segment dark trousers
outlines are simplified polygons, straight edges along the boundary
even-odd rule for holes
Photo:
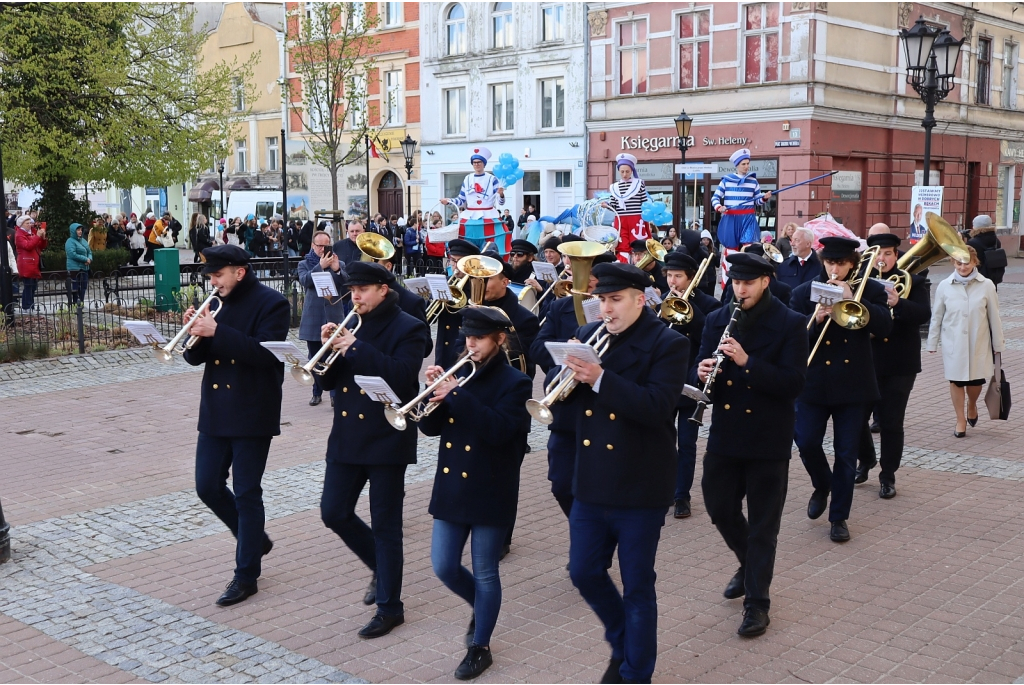
[[[147,241],[145,251],[144,262],[154,261],[154,252],[157,248],[162,246]]]
[[[573,583],[604,625],[606,641],[611,645],[613,658],[622,660],[620,675],[629,682],[650,682],[655,667],[657,652],[657,614],[655,558],[667,511],[665,507],[645,508],[612,507],[585,503],[577,499],[574,503],[570,517],[570,575]],[[621,595],[608,572],[616,546],[623,587]]]
[[[307,346],[308,354],[310,358],[320,350],[323,345],[321,341],[307,341]],[[312,392],[313,396],[318,397],[322,397],[323,389],[319,383],[319,374],[313,374],[314,383],[313,381]],[[329,394],[331,398],[335,398],[335,390],[330,390]]]
[[[690,491],[692,487],[694,478],[696,458],[696,445],[700,426],[688,420],[692,413],[690,408],[677,412],[677,438],[678,442],[677,477],[674,499],[689,502],[691,498]]]
[[[76,271],[70,271],[68,280],[69,290],[69,299],[71,304],[84,301],[88,286],[90,272],[87,270],[80,270]]]
[[[550,430],[547,447],[548,453],[548,479],[551,483],[551,491],[564,514],[569,518],[573,503],[572,485],[574,473],[576,452],[575,433],[562,431]]]
[[[20,277],[23,285],[21,297],[21,310],[31,310],[34,306],[34,301],[36,290],[38,285],[39,279],[24,277]]]
[[[145,252],[145,248],[130,248],[130,266],[138,266],[140,257],[142,257]],[[196,259],[197,263],[200,260]]]
[[[400,597],[404,562],[402,519],[406,465],[353,465],[327,461],[321,505],[321,516],[325,525],[336,533],[343,541],[377,577],[376,595],[379,613],[387,615],[403,615],[404,608]],[[367,481],[370,485],[369,498],[371,527],[355,514],[356,504]]]
[[[197,441],[195,478],[197,495],[229,529],[237,540],[235,578],[246,583],[255,582],[261,572],[261,560],[267,536],[264,531],[265,517],[261,481],[265,470],[272,437],[238,438],[219,438],[200,433]],[[229,469],[231,473],[233,492],[226,485]]]
[[[499,559],[506,531],[504,526],[487,526],[456,523],[435,519],[432,536],[431,559],[435,574],[447,587],[473,607],[475,616],[474,644],[488,647],[497,620],[502,599],[502,591],[499,572]],[[470,532],[472,536],[471,551],[472,573],[462,565],[463,552]]]
[[[773,576],[779,530],[788,488],[789,459],[740,459],[705,452],[703,464],[702,491],[709,516],[728,546],[736,555],[744,575],[745,595],[744,606],[768,611],[770,607],[769,590]],[[746,497],[749,520],[743,516],[742,501]]]
[[[828,405],[822,405],[796,401],[795,441],[799,449],[801,459],[810,477],[815,491],[821,493],[831,493],[829,522],[848,520],[852,505],[857,454],[860,446],[861,431],[871,406],[859,403]],[[833,426],[834,468],[830,468],[823,446],[828,421],[831,416]]]
[[[904,426],[907,404],[916,379],[916,375],[901,375],[878,378],[881,400],[873,406],[880,430],[880,452],[881,472],[879,476],[880,483],[895,484],[895,474],[900,465],[904,446]],[[862,430],[859,460],[862,464],[874,465],[877,460],[874,446],[867,420]]]

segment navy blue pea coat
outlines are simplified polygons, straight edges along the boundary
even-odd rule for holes
[[[565,342],[575,336],[579,327],[572,298],[568,296],[554,301],[549,310],[546,321],[539,331],[530,349],[530,357],[545,374],[545,386],[549,383],[561,367],[556,367],[545,345],[547,341]],[[574,432],[576,425],[576,414],[564,410],[562,403],[558,402],[552,405],[553,420],[548,429],[554,431]]]
[[[379,465],[411,464],[416,462],[416,434],[414,430],[398,431],[389,424],[384,415],[384,405],[368,396],[354,381],[354,375],[381,376],[404,403],[416,396],[419,391],[418,376],[429,331],[424,323],[405,313],[399,308],[397,292],[390,291],[382,304],[362,317],[362,325],[355,335],[358,341],[351,346],[344,357],[339,357],[321,378],[320,383],[325,390],[335,390],[334,420],[327,447],[327,461],[346,464]]]
[[[521,464],[524,457],[531,420],[525,406],[532,393],[532,383],[526,375],[508,365],[503,354],[499,354],[480,368],[464,387],[454,389],[445,398],[438,409],[420,421],[419,428],[426,436],[440,436],[439,455],[428,512],[435,518],[455,523],[473,525],[508,526],[514,522],[518,503]],[[465,366],[460,372],[460,377],[469,373]]]
[[[443,309],[437,318],[437,338],[434,350],[434,364],[446,369],[450,368],[456,361],[461,349],[458,345],[460,337],[462,318],[461,312],[457,311],[453,312]]]
[[[892,329],[892,320],[887,304],[886,289],[878,283],[868,280],[861,301],[869,311],[869,323],[859,330],[847,330],[832,322],[807,372],[807,381],[799,397],[799,401],[825,406],[830,406],[854,403],[866,404],[877,400],[879,396],[873,361],[871,335],[886,337]],[[810,300],[811,281],[795,288],[791,304],[794,310],[804,315],[805,324],[813,314],[816,304]],[[824,320],[821,324],[814,323],[807,333],[810,349],[816,343],[825,324]],[[818,279],[825,280],[823,273]]]
[[[616,337],[611,347],[602,358],[603,373],[597,393],[589,384],[579,384],[565,403],[576,415],[576,458],[573,494],[579,501],[602,506],[633,507],[667,507],[673,503],[677,463],[675,415],[677,401],[685,383],[689,352],[687,339],[667,327],[650,308],[644,307],[639,319],[628,329]],[[575,337],[584,341],[600,323],[591,323],[579,329]]]
[[[749,357],[743,368],[726,358],[712,388],[712,420],[707,446],[708,453],[736,458],[790,459],[795,423],[795,401],[805,384],[807,349],[806,319],[773,297],[768,308],[749,331],[734,335]],[[732,315],[732,308],[722,308],[710,314],[705,321],[698,360],[711,358]],[[691,369],[689,384],[703,389],[695,366]]]
[[[769,288],[773,296],[787,306],[790,306],[790,303],[792,290],[789,285],[780,281],[775,277],[771,276],[769,282]],[[722,293],[720,305],[728,305],[735,301],[734,292],[732,288],[732,279],[727,279]]]
[[[516,353],[515,337],[518,337],[519,350],[526,356],[526,373],[532,379],[535,374],[535,363],[530,355],[531,346],[539,330],[539,319],[526,308],[519,304],[516,294],[511,289],[506,289],[504,296],[495,300],[485,300],[484,305],[499,308],[507,314],[515,329],[516,336],[509,336],[511,346]],[[465,340],[460,330],[458,337],[454,345],[456,358],[462,352],[465,346]]]
[[[280,434],[280,422],[284,365],[259,343],[285,340],[289,331],[290,310],[289,303],[282,294],[260,283],[253,272],[247,269],[244,277],[222,301],[222,307],[216,318],[216,332],[212,338],[204,338],[183,356],[190,365],[206,364],[202,384],[198,429],[203,434],[222,438],[275,436]]]
[[[776,276],[778,280],[794,289],[803,283],[817,279],[822,273],[822,264],[816,252],[812,251],[801,267],[799,258],[793,253],[776,268]]]
[[[403,286],[397,283],[395,283],[388,287],[397,292],[399,296],[399,307],[406,313],[416,318],[427,325],[426,312],[426,301],[420,296],[413,293]],[[424,358],[429,356],[433,350],[433,342],[429,335],[429,327],[428,330],[428,335],[423,356]]]
[[[930,282],[920,274],[912,276],[912,287],[908,298],[899,300],[893,309],[893,320],[892,329],[888,335],[878,336],[872,339],[872,348],[876,377],[880,379],[888,376],[913,375],[921,372],[921,326],[928,323],[931,317]]]

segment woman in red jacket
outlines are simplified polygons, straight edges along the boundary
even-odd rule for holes
[[[21,311],[31,311],[34,306],[34,298],[38,282],[41,277],[40,266],[40,257],[42,252],[47,246],[46,232],[45,228],[36,229],[34,220],[27,214],[19,217],[16,222],[15,245],[17,252],[17,265],[19,275],[23,283]]]

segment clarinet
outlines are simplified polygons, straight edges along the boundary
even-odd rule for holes
[[[704,412],[710,401],[710,395],[717,375],[726,358],[725,354],[719,349],[725,340],[730,337],[732,327],[735,323],[741,310],[743,299],[737,299],[733,313],[723,332],[716,350],[713,355],[715,362],[713,367],[706,380],[702,390],[704,397],[698,401],[694,414],[687,421],[702,426]]]

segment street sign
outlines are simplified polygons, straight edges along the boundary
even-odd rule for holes
[[[709,164],[697,163],[687,163],[683,164],[675,164],[674,170],[676,174],[713,174],[718,172],[718,165],[714,163]]]
[[[408,186],[427,186],[428,184],[427,179],[413,179],[405,181]]]

